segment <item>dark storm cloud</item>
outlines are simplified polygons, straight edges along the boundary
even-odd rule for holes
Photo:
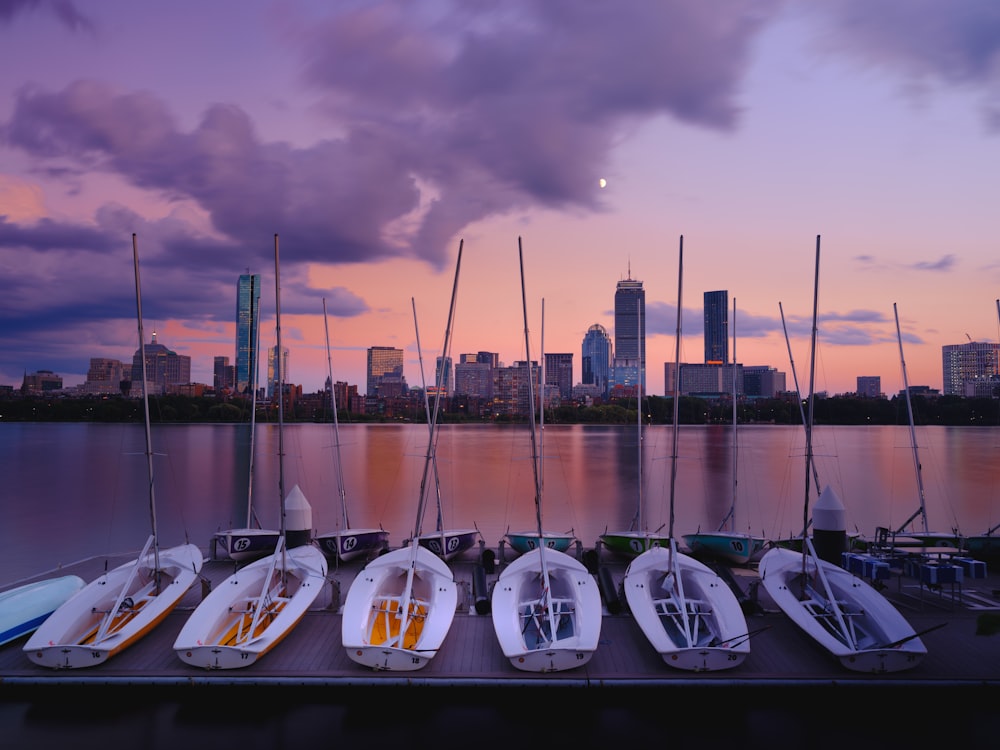
[[[0,266],[23,269],[17,274],[0,274],[0,316],[5,334],[0,334],[0,347],[24,346],[29,353],[36,341],[15,340],[6,336],[31,337],[52,330],[64,333],[69,327],[90,325],[94,321],[130,320],[135,316],[132,246],[132,232],[136,232],[144,299],[144,316],[153,322],[180,318],[195,326],[234,321],[235,274],[249,271],[261,274],[265,281],[264,314],[273,313],[273,235],[270,243],[256,242],[268,255],[268,262],[252,270],[244,267],[248,253],[239,244],[191,235],[186,225],[169,218],[151,222],[120,206],[107,206],[98,212],[95,227],[44,220],[29,228],[0,221]],[[282,274],[282,286],[289,295],[283,310],[291,314],[316,314],[322,310],[321,298],[326,295],[329,314],[347,318],[367,311],[367,304],[353,293],[340,287],[326,290],[309,289],[302,272],[293,268]],[[20,256],[27,254],[34,256],[31,264],[20,263]]]
[[[72,159],[95,170],[107,171],[166,198],[193,199],[210,214],[214,227],[234,242],[249,248],[262,247],[259,260],[267,258],[267,239],[277,229],[297,249],[299,261],[320,260],[355,262],[383,258],[396,253],[379,237],[386,224],[411,210],[419,197],[410,176],[400,175],[386,152],[360,132],[342,141],[325,141],[303,150],[280,143],[261,144],[246,113],[234,106],[212,105],[192,133],[180,133],[164,103],[148,93],[118,93],[105,84],[81,80],[54,94],[25,88],[18,96],[12,118],[2,132],[9,144],[39,158]]]
[[[36,10],[52,13],[61,23],[72,30],[93,30],[93,25],[90,19],[79,11],[74,3],[69,0],[0,0],[0,24],[11,23],[20,14]]]
[[[627,2],[606,6],[572,2],[504,4],[481,9],[424,25],[412,3],[386,3],[333,15],[306,38],[305,80],[325,97],[326,107],[342,135],[304,148],[259,141],[247,113],[233,105],[212,104],[192,132],[181,132],[166,104],[148,92],[120,92],[99,81],[78,81],[57,92],[22,89],[3,133],[8,144],[40,159],[73,163],[119,175],[134,185],[168,197],[193,199],[210,214],[215,229],[247,245],[277,229],[300,251],[300,260],[362,262],[399,255],[421,257],[441,268],[448,263],[455,233],[472,221],[529,206],[598,209],[592,188],[621,130],[651,115],[668,114],[694,124],[723,129],[735,127],[739,112],[735,100],[752,41],[761,24],[757,3],[733,0],[725,13],[684,3]],[[392,225],[413,216],[418,227],[406,245],[385,240]]]
[[[448,239],[471,221],[529,206],[599,210],[593,187],[618,136],[649,116],[668,115],[691,124],[725,130],[736,126],[740,111],[736,100],[752,42],[772,3],[728,2],[723,9],[681,2],[599,4],[560,1],[479,4],[474,13],[457,4],[454,14],[419,25],[411,3],[386,3],[347,10],[332,17],[309,35],[305,78],[325,95],[331,115],[376,134],[403,172],[415,174],[433,186],[438,197],[425,215],[414,242],[416,252],[438,264],[445,260]]]

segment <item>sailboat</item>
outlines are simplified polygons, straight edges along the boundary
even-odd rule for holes
[[[331,407],[333,414],[334,446],[336,458],[335,467],[336,471],[340,514],[340,527],[336,530],[317,534],[315,538],[318,545],[330,561],[346,562],[357,559],[367,559],[380,552],[387,549],[389,532],[381,528],[352,528],[349,520],[341,450],[336,389],[333,376],[326,303],[325,297],[323,301],[324,324],[331,395]]]
[[[759,574],[763,586],[776,605],[804,632],[848,669],[859,672],[878,673],[896,672],[917,666],[926,654],[926,648],[910,624],[880,592],[842,567],[818,556],[812,539],[807,535],[812,458],[812,428],[814,408],[814,380],[820,244],[817,236],[809,399],[806,440],[805,490],[801,552],[782,547],[773,547],[760,559]]]
[[[283,410],[284,392],[280,357],[275,357],[275,380],[277,385],[279,488],[281,528],[277,544],[272,553],[241,568],[216,586],[187,618],[173,645],[174,652],[187,664],[212,670],[242,668],[254,664],[281,642],[294,628],[319,596],[326,584],[327,560],[317,546],[310,541],[298,544],[298,533],[309,530],[302,520],[294,526],[295,535],[290,534],[286,516],[302,517],[308,510],[308,503],[297,484],[285,497],[284,484]],[[279,270],[279,237],[274,235],[277,351],[281,353],[280,277]]]
[[[246,526],[219,531],[213,536],[213,554],[220,547],[229,558],[239,563],[251,562],[275,551],[281,531],[262,528],[254,509],[253,498],[258,370],[257,358],[259,349],[259,291],[253,288],[257,277],[250,274],[250,315],[254,339],[251,343],[249,358],[249,385],[251,393],[249,439],[249,464],[247,490]]]
[[[801,390],[799,386],[796,369],[784,316],[782,304],[779,300],[778,304],[787,349],[794,382],[801,422],[807,433],[809,428],[801,396]],[[807,516],[806,525],[801,533],[797,535],[774,539],[768,542],[768,546],[778,546],[801,552],[802,548],[802,540],[808,532],[811,521]],[[816,467],[815,460],[810,460],[809,468],[812,472],[814,486],[818,488],[820,483]]]
[[[132,234],[139,344],[142,377],[149,504],[151,531],[137,559],[112,569],[85,586],[52,612],[38,627],[22,649],[35,664],[58,669],[70,669],[99,665],[138,641],[166,618],[198,578],[203,562],[202,552],[196,545],[188,543],[168,548],[161,548],[158,536],[145,349],[142,316],[137,238]]]
[[[604,547],[619,557],[632,558],[653,547],[668,546],[670,537],[659,532],[663,529],[649,530],[646,526],[644,513],[643,490],[643,455],[642,444],[643,440],[642,405],[644,367],[640,367],[637,383],[637,501],[635,514],[628,529],[623,531],[613,532],[605,531],[600,538]],[[641,322],[642,308],[637,299],[637,317],[639,321],[639,331],[643,330]]]
[[[442,386],[445,382],[444,367],[450,356],[450,339],[451,323],[456,297],[453,293],[448,325],[436,380],[437,386],[433,413],[430,407],[426,381],[424,377],[423,361],[417,319],[415,300],[411,297],[411,303],[413,310],[415,331],[426,415],[429,429],[433,435],[434,442],[430,455],[433,473],[437,513],[435,530],[421,535],[417,538],[418,543],[426,547],[446,561],[450,561],[474,547],[480,536],[477,528],[461,528],[453,529],[445,528],[442,497],[437,462],[437,441],[440,433],[437,427],[437,416],[439,412]],[[458,262],[460,264],[463,243],[459,243]],[[456,273],[455,284],[459,280]]]
[[[583,666],[590,660],[598,645],[602,622],[602,604],[596,581],[583,564],[568,554],[537,543],[502,570],[493,588],[491,606],[494,628],[503,653],[518,670],[534,672],[555,672]],[[522,296],[524,316],[530,434],[535,491],[536,527],[538,538],[542,539],[542,486],[540,478],[540,462],[536,442],[534,389],[532,383],[527,310],[524,283],[523,256],[519,237]]]
[[[575,534],[572,530],[564,532],[559,532],[548,530],[526,530],[513,532],[508,529],[504,537],[508,545],[519,554],[523,554],[541,546],[561,552],[566,552],[576,540]],[[538,460],[539,482],[544,486],[544,454],[545,370],[544,341],[544,298],[542,304],[542,336],[541,369],[540,377],[541,387],[539,433],[539,456]],[[526,366],[527,377],[530,387],[533,374],[529,357]]]
[[[61,605],[85,586],[85,581],[77,575],[64,575],[24,584],[0,593],[0,645],[8,643],[31,633]]]
[[[734,297],[732,322],[733,330],[732,403],[732,431],[733,471],[732,500],[728,513],[715,531],[699,531],[683,536],[684,541],[693,554],[722,559],[736,565],[746,565],[759,557],[763,550],[766,542],[765,537],[752,534],[748,531],[737,531],[735,514],[738,491],[738,474],[737,467],[739,449],[737,435],[738,426],[737,405],[738,392],[737,383],[736,336],[736,301]]]
[[[688,671],[712,671],[732,668],[741,665],[750,651],[750,638],[744,613],[735,594],[718,574],[700,561],[679,552],[673,529],[679,424],[679,373],[681,326],[681,282],[683,267],[683,235],[680,239],[676,342],[673,403],[673,439],[668,544],[647,549],[629,563],[623,581],[626,600],[633,617],[654,649],[669,666]]]
[[[968,536],[964,540],[964,548],[967,553],[974,558],[986,562],[1000,562],[1000,526],[1000,522],[990,528],[985,533]],[[1000,323],[1000,299],[996,299],[998,321]]]
[[[364,567],[351,583],[343,608],[342,623],[342,643],[349,657],[355,662],[379,671],[413,671],[426,667],[441,647],[455,617],[458,598],[457,584],[450,569],[443,559],[419,542],[425,513],[428,475],[433,463],[437,426],[432,418],[429,423],[429,434],[413,532],[409,544],[375,558]],[[454,310],[461,255],[460,246],[450,309]],[[450,314],[447,331],[452,327]]]
[[[959,548],[963,542],[956,531],[946,532],[933,532],[929,531],[921,466],[915,429],[915,425],[905,360],[903,353],[902,340],[896,303],[893,304],[901,366],[904,380],[904,387],[911,447],[919,501],[917,509],[894,531],[890,532],[893,543],[900,543],[900,537],[927,546]],[[919,517],[921,522],[921,529],[908,529],[906,527]]]

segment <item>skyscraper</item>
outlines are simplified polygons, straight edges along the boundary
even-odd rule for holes
[[[398,395],[403,388],[403,350],[392,347],[377,346],[367,349],[366,386],[367,390],[366,395],[370,397],[380,395]],[[380,389],[382,385],[386,386],[380,394]]]
[[[869,398],[879,398],[881,395],[881,387],[880,376],[857,376],[857,386],[856,391],[859,396]]]
[[[434,385],[440,390],[444,396],[451,396],[453,391],[452,372],[452,358],[437,356],[435,368],[435,381]],[[444,365],[442,369],[442,358],[444,361]]]
[[[236,317],[236,388],[238,393],[245,393],[256,378],[252,376],[257,370],[259,331],[259,310],[261,279],[260,274],[242,274],[238,279]]]
[[[214,390],[218,393],[225,391],[232,391],[234,384],[234,376],[235,368],[229,364],[229,357],[225,356],[215,356],[213,366],[213,384]]]
[[[966,397],[981,395],[991,396],[997,377],[1000,373],[1000,344],[989,342],[971,342],[963,344],[942,346],[943,378],[943,395],[956,395]]]
[[[485,352],[477,354],[461,354],[459,363],[455,365],[454,372],[455,383],[454,388],[455,395],[474,396],[485,400],[493,398],[493,373],[499,363],[499,355]]]
[[[545,386],[553,386],[558,389],[560,399],[567,402],[572,398],[573,353],[548,353],[544,354]]]
[[[599,324],[594,324],[588,330],[582,342],[582,373],[581,382],[586,385],[592,385],[597,386],[601,394],[607,395],[611,372],[613,347],[611,339],[605,328]]]
[[[705,364],[728,364],[728,291],[721,291],[704,292],[704,338]]]
[[[629,278],[618,282],[615,295],[614,385],[630,388],[645,382],[645,293],[641,282]]]
[[[277,381],[280,379],[282,386],[288,387],[289,381],[289,351],[287,347],[282,347],[283,352],[279,362],[277,359],[277,344],[275,346],[268,348],[267,369],[267,398],[273,398],[279,391],[279,385]]]
[[[169,392],[169,386],[190,383],[191,357],[186,355],[180,355],[157,342],[157,333],[153,331],[150,343],[135,351],[131,368],[131,377],[133,393],[142,393],[137,388],[142,382],[143,350],[145,354],[146,374],[150,393],[164,394]]]

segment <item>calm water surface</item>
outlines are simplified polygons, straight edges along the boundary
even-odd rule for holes
[[[10,747],[71,745],[75,747],[198,747],[219,744],[274,748],[337,740],[412,744],[414,736],[432,737],[445,747],[501,748],[520,735],[573,747],[612,746],[623,737],[663,739],[663,722],[648,710],[648,694],[582,690],[572,720],[551,722],[552,697],[505,689],[433,690],[433,699],[413,702],[411,690],[399,695],[282,688],[241,692],[235,712],[195,691],[163,692],[101,686],[102,703],[112,711],[93,711],[93,698],[57,689],[30,694],[14,686],[0,693],[0,730]],[[143,427],[87,424],[3,424],[0,431],[0,578],[7,583],[86,556],[138,550],[151,528]],[[668,426],[646,430],[641,487],[635,427],[545,426],[543,441],[544,525],[574,531],[589,548],[603,530],[627,526],[641,498],[647,527],[668,523],[672,434]],[[153,431],[158,534],[166,545],[189,539],[207,548],[214,530],[245,523],[249,468],[247,427],[225,425],[157,426]],[[534,527],[533,485],[527,429],[523,427],[444,426],[438,450],[446,526],[477,526],[492,547],[507,530]],[[908,428],[817,428],[814,442],[820,482],[832,484],[844,501],[849,524],[869,533],[877,525],[901,524],[919,505]],[[427,425],[343,426],[340,434],[351,519],[354,526],[383,524],[395,545],[412,534],[426,449]],[[1000,491],[995,459],[1000,431],[990,428],[930,428],[918,434],[931,527],[984,530],[1000,517]],[[816,745],[816,724],[801,704],[799,688],[754,690],[736,687],[705,702],[699,691],[671,692],[669,702],[687,721],[675,722],[675,739],[683,742],[764,746]],[[801,529],[805,491],[804,436],[800,427],[740,427],[738,524],[778,537]],[[681,428],[674,499],[676,534],[718,523],[732,502],[734,455],[729,426]],[[927,746],[928,737],[986,747],[993,739],[994,709],[949,689],[949,710],[899,724],[870,711],[871,727],[852,722],[823,725],[824,747]],[[284,483],[286,491],[298,483],[311,503],[316,530],[331,529],[339,519],[332,427],[290,424],[284,432]],[[278,524],[278,443],[275,425],[258,425],[254,495],[265,524]],[[813,692],[810,705],[828,705],[836,696]],[[423,528],[436,523],[433,506]],[[921,703],[943,705],[944,696]]]
[[[8,583],[88,556],[138,550],[151,528],[142,425],[17,423],[0,425],[0,580]],[[644,430],[642,480],[640,486],[636,427],[546,425],[542,439],[543,521],[547,529],[573,530],[587,548],[605,531],[627,527],[640,505],[645,526],[669,528],[672,429],[666,425]],[[674,534],[718,526],[734,499],[733,466],[738,467],[736,526],[778,538],[801,530],[805,492],[804,432],[801,427],[740,426],[738,453],[733,451],[731,426],[681,427],[674,492]],[[214,530],[245,524],[249,473],[249,438],[247,425],[197,425],[153,425],[156,516],[160,541],[170,546],[187,538],[207,549]],[[445,526],[478,528],[488,546],[495,547],[506,531],[535,527],[529,435],[525,426],[442,426],[437,450]],[[820,483],[832,485],[845,504],[848,529],[870,534],[876,525],[898,526],[920,506],[908,427],[817,427],[813,443]],[[385,527],[394,546],[413,534],[426,452],[427,425],[344,425],[339,428],[351,525]],[[981,533],[1000,520],[999,428],[926,427],[916,430],[930,529]],[[292,424],[285,426],[283,472],[285,492],[298,483],[312,506],[313,526],[319,532],[335,529],[340,520],[332,426]],[[279,471],[277,427],[258,424],[252,496],[263,523],[276,528],[279,522]],[[424,532],[436,526],[434,492],[431,484]]]

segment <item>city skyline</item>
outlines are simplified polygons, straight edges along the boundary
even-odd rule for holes
[[[90,358],[126,359],[136,337],[130,238],[136,232],[142,260],[146,326],[192,361],[194,381],[212,383],[214,356],[235,358],[232,286],[241,273],[261,274],[261,351],[274,346],[273,238],[282,238],[282,344],[293,352],[290,376],[310,393],[321,389],[328,373],[322,300],[328,301],[334,380],[362,384],[368,346],[401,348],[411,384],[418,369],[411,301],[419,302],[425,361],[438,357],[458,245],[465,246],[450,353],[497,352],[507,364],[525,358],[517,243],[523,241],[531,349],[540,352],[541,300],[545,299],[545,351],[575,353],[573,381],[581,381],[581,341],[595,324],[614,338],[614,284],[629,275],[644,280],[647,393],[664,393],[662,363],[673,360],[678,239],[685,237],[682,361],[702,361],[703,315],[696,293],[726,288],[738,304],[740,362],[791,373],[789,346],[800,369],[809,359],[816,237],[822,238],[815,384],[818,392],[852,392],[858,376],[879,376],[886,394],[903,388],[892,306],[898,303],[910,384],[942,389],[942,347],[999,339],[996,301],[1000,288],[991,164],[1000,133],[995,116],[1000,40],[981,31],[995,26],[992,6],[967,0],[944,4],[726,0],[721,7],[694,2],[589,4],[512,1],[500,6],[390,0],[332,6],[315,0],[248,0],[237,8],[179,1],[168,6],[43,1],[10,3],[0,15],[0,42],[14,65],[0,66],[0,268],[0,384],[17,386],[26,372],[56,371],[70,387],[84,382]]]

